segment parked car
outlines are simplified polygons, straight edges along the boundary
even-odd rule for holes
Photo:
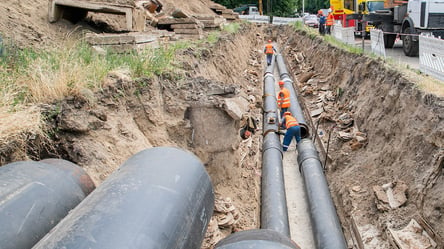
[[[303,20],[304,24],[310,27],[317,28],[319,27],[319,21],[317,16],[313,14],[309,15],[308,15],[303,18]]]

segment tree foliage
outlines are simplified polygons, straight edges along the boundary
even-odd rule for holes
[[[302,0],[262,0],[263,10],[265,15],[277,16],[286,17],[290,17],[294,15],[296,10],[299,12],[302,12]],[[324,8],[328,8],[330,5],[330,0],[305,0],[304,5],[305,12],[316,13],[319,9]],[[231,0],[214,0],[214,2],[218,3],[228,8],[233,9],[242,5],[247,4],[254,4],[258,5],[259,1]]]

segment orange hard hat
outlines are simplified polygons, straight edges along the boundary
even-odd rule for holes
[[[284,111],[284,116],[291,115],[291,112],[287,111],[285,113]]]
[[[279,83],[279,86],[283,86],[284,84],[284,82],[283,81],[279,81],[278,85]]]

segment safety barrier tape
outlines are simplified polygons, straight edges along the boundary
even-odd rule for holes
[[[416,34],[402,33],[391,32],[383,31],[383,30],[381,31],[385,34],[395,34],[399,36],[401,35],[404,36],[420,36],[420,34]]]

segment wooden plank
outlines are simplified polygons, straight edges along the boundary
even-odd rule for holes
[[[163,19],[159,19],[158,22],[159,25],[164,25],[181,24],[193,24],[197,23],[197,20],[193,18],[161,18]]]
[[[204,35],[203,37],[203,34],[178,34],[178,36],[184,39],[191,39],[195,40],[196,39],[203,39]]]
[[[88,34],[85,37],[87,42],[92,45],[108,45],[129,44],[136,44],[147,43],[152,42],[156,40],[156,36],[151,35],[147,34],[137,33],[133,33],[135,34],[110,34],[100,35],[92,34],[94,35]]]
[[[116,14],[121,15],[125,15],[127,30],[132,31],[133,29],[133,7],[128,5],[123,5],[107,3],[97,3],[81,1],[67,0],[54,0],[49,3],[49,22],[55,22],[60,18],[61,14],[57,12],[63,11],[61,9],[62,5],[63,6],[78,8],[90,11],[104,13]],[[140,24],[136,24],[137,25],[140,29]],[[134,21],[139,23],[139,20]]]
[[[177,29],[195,29],[202,28],[200,27],[196,24],[174,24],[170,26],[172,27],[170,28]]]
[[[82,1],[68,0],[54,0],[53,4],[58,5],[67,6],[85,9],[87,10],[105,13],[115,13],[126,14],[133,9],[133,7],[128,5],[122,5],[107,3],[98,3]]]
[[[215,16],[194,16],[195,18],[201,21],[208,20],[213,20],[217,17]]]
[[[201,34],[203,33],[201,29],[174,29],[175,33],[180,34],[197,34],[195,35]]]
[[[160,46],[157,42],[153,42],[153,43],[137,44],[133,44],[113,45],[96,45],[92,47],[99,51],[102,50],[107,50],[112,51],[116,53],[128,53],[134,51],[141,51],[147,48],[155,48]]]

